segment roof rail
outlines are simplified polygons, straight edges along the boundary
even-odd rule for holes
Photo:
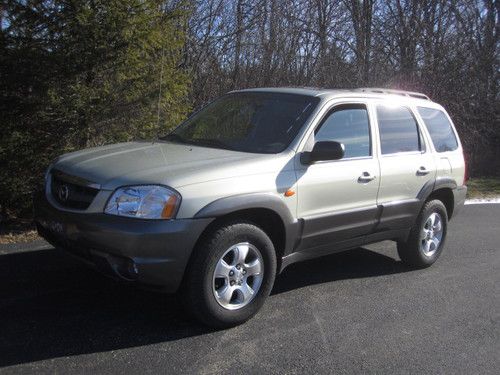
[[[416,92],[400,90],[384,88],[359,88],[354,90],[358,91],[385,94],[389,94],[405,96],[417,98],[421,99],[430,100],[430,98],[426,95],[425,94]]]

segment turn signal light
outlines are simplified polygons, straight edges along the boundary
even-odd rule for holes
[[[177,199],[178,199],[176,195],[171,195],[165,204],[161,214],[162,219],[168,219],[172,218],[175,213],[175,212],[177,205]]]

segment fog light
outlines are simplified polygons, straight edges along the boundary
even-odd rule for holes
[[[123,278],[124,278],[128,280],[133,280],[137,279],[138,275],[138,270],[137,266],[133,260],[132,259],[115,257],[116,262],[115,265],[116,266],[115,271]]]
[[[92,253],[97,256],[104,260],[105,259],[114,273],[121,278],[130,281],[137,280],[139,271],[136,263],[132,259],[125,257],[112,255],[107,253],[104,253],[99,251],[93,250]]]

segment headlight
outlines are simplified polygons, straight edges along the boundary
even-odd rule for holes
[[[175,217],[182,197],[175,191],[166,187],[154,185],[144,185],[142,186],[128,186],[119,188],[113,193],[106,206],[105,213],[109,214],[132,217],[147,219],[170,219]]]

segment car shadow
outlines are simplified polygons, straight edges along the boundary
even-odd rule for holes
[[[176,340],[205,334],[213,331],[187,318],[175,297],[142,290],[117,283],[83,266],[54,249],[0,255],[0,367],[60,357],[114,350]],[[400,263],[391,258],[363,248],[289,266],[278,278],[272,294],[277,294],[297,288],[341,279],[369,277],[407,271]]]
[[[184,316],[179,305],[174,297],[126,286],[105,277],[82,265],[56,250],[45,250],[5,255],[0,256],[0,366],[5,366],[58,357],[106,351],[180,339],[186,337],[204,334],[210,330],[189,320]]]
[[[411,269],[406,266],[400,261],[392,257],[361,247],[351,250],[342,252],[327,256],[293,264],[287,267],[276,281],[273,289],[272,294],[278,294],[311,285],[324,283],[339,280],[363,278],[394,274],[411,271]]]

